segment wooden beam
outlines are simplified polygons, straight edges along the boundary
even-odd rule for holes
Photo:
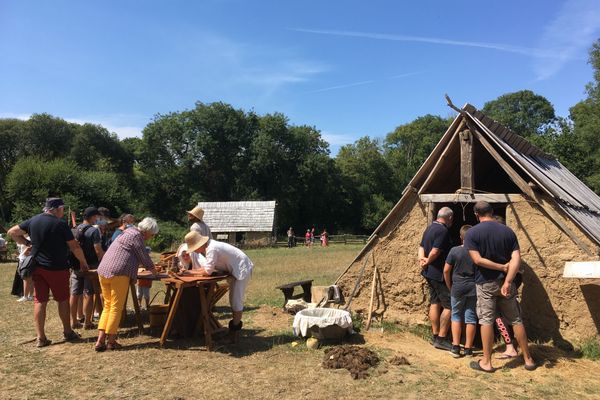
[[[424,194],[420,195],[420,198],[423,203],[433,202],[434,203],[473,203],[481,200],[491,203],[511,203],[525,200],[524,196],[520,194],[474,194],[452,193],[445,193],[441,194]]]
[[[472,135],[468,129],[459,133],[460,141],[460,148],[461,192],[473,193],[474,186],[473,173],[473,144]]]

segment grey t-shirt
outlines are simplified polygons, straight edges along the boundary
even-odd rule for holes
[[[450,249],[449,253],[446,260],[446,263],[452,266],[452,286],[451,295],[455,297],[458,296],[476,296],[475,279],[475,267],[469,254],[467,249],[463,246],[457,246]]]

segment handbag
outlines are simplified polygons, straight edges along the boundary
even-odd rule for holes
[[[37,266],[36,258],[36,254],[31,254],[28,256],[26,256],[24,260],[19,264],[18,269],[19,274],[22,279],[26,279],[31,277],[34,271]]]

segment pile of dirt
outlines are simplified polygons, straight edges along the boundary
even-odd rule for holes
[[[396,355],[389,360],[389,363],[392,365],[398,366],[403,365],[411,365],[409,361],[403,356],[398,356]]]
[[[375,353],[365,348],[357,346],[344,345],[331,348],[325,350],[325,354],[322,366],[327,369],[336,369],[345,368],[350,372],[353,379],[363,379],[370,375],[366,372],[369,368],[374,367],[379,363],[379,358]]]

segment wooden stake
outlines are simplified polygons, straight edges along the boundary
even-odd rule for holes
[[[367,332],[370,328],[371,323],[372,319],[373,309],[374,300],[376,289],[376,284],[377,280],[378,270],[376,265],[374,265],[374,269],[373,276],[371,292],[370,303],[368,313],[368,317],[366,327]]]

